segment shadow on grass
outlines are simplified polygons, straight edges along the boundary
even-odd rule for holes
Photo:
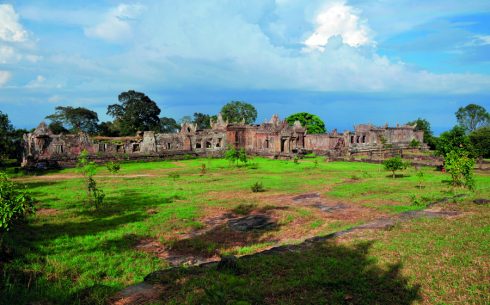
[[[401,263],[384,267],[377,265],[374,259],[369,257],[368,253],[371,243],[362,242],[354,246],[345,246],[331,242],[308,246],[292,246],[282,251],[270,251],[262,254],[246,256],[238,259],[235,268],[222,270],[214,265],[191,268],[183,268],[158,271],[147,276],[145,280],[147,283],[164,285],[165,292],[161,298],[162,304],[170,303],[175,304],[332,304],[391,304],[407,305],[420,299],[419,285],[410,286],[407,278],[401,274]]]
[[[395,174],[395,176],[394,178],[392,174],[388,174],[390,175],[385,176],[386,178],[395,179],[406,178],[410,177],[410,175],[400,174]]]
[[[272,231],[276,231],[280,229],[280,225],[276,224],[271,225],[262,229],[251,230],[242,232],[231,229],[227,223],[216,226],[216,227],[202,234],[197,235],[184,239],[172,241],[168,242],[167,246],[170,256],[179,260],[178,256],[186,257],[207,258],[222,254],[219,249],[230,249],[251,246],[258,243],[269,242],[277,242],[277,240],[268,239],[264,239],[263,235]]]

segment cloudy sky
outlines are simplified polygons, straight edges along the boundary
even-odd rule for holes
[[[325,120],[328,129],[349,130],[355,123],[395,124],[421,117],[428,119],[437,133],[448,129],[455,124],[454,112],[461,106],[471,103],[481,104],[490,110],[490,0],[275,0],[123,1],[60,1],[48,0],[4,2],[0,1],[0,111],[7,113],[16,127],[32,128],[59,105],[83,106],[97,111],[102,120],[110,119],[105,114],[107,105],[115,103],[120,92],[132,89],[143,92],[159,104],[163,115],[178,119],[194,112],[217,113],[223,104],[231,100],[243,100],[254,104],[258,110],[260,122],[276,113],[283,117],[295,112],[306,111],[317,114]]]

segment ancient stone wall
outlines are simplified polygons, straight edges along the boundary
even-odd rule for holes
[[[335,130],[329,133],[308,135],[306,129],[297,121],[292,126],[280,120],[276,114],[268,121],[259,125],[229,124],[219,113],[217,121],[211,123],[211,129],[199,130],[195,124],[186,123],[182,125],[180,132],[176,133],[162,134],[151,131],[139,132],[133,137],[102,137],[98,136],[90,137],[84,133],[76,134],[53,134],[45,124],[41,123],[34,132],[24,135],[24,155],[23,166],[30,167],[57,164],[63,166],[74,165],[81,151],[87,150],[91,158],[98,161],[118,159],[138,159],[142,160],[177,157],[186,155],[203,156],[221,156],[228,146],[246,150],[249,154],[278,157],[282,156],[289,157],[311,151],[317,153],[337,157],[348,156],[352,154],[366,153],[378,151],[388,145],[392,148],[407,148],[413,139],[423,143],[423,132],[414,130],[414,126],[378,127],[368,124],[357,125],[352,132],[339,133]]]

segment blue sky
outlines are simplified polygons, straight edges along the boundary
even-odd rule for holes
[[[420,117],[428,119],[437,133],[449,129],[456,123],[454,113],[458,107],[475,102],[490,110],[490,1],[433,0],[429,1],[401,0],[352,1],[330,0],[164,1],[45,1],[0,1],[0,111],[7,113],[16,127],[30,128],[35,126],[58,105],[76,105],[96,110],[101,120],[109,120],[105,112],[108,105],[116,102],[120,92],[132,89],[144,92],[161,106],[162,115],[177,118],[197,112],[215,114],[229,100],[244,100],[255,105],[261,122],[276,113],[283,117],[299,111],[313,112],[323,118],[328,129],[350,130],[357,123],[389,124],[403,123]]]

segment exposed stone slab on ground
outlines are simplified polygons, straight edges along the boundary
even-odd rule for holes
[[[271,228],[277,225],[268,215],[260,214],[256,215],[250,215],[245,217],[234,219],[228,220],[228,225],[231,229],[236,231],[245,232],[255,230],[262,230]]]

